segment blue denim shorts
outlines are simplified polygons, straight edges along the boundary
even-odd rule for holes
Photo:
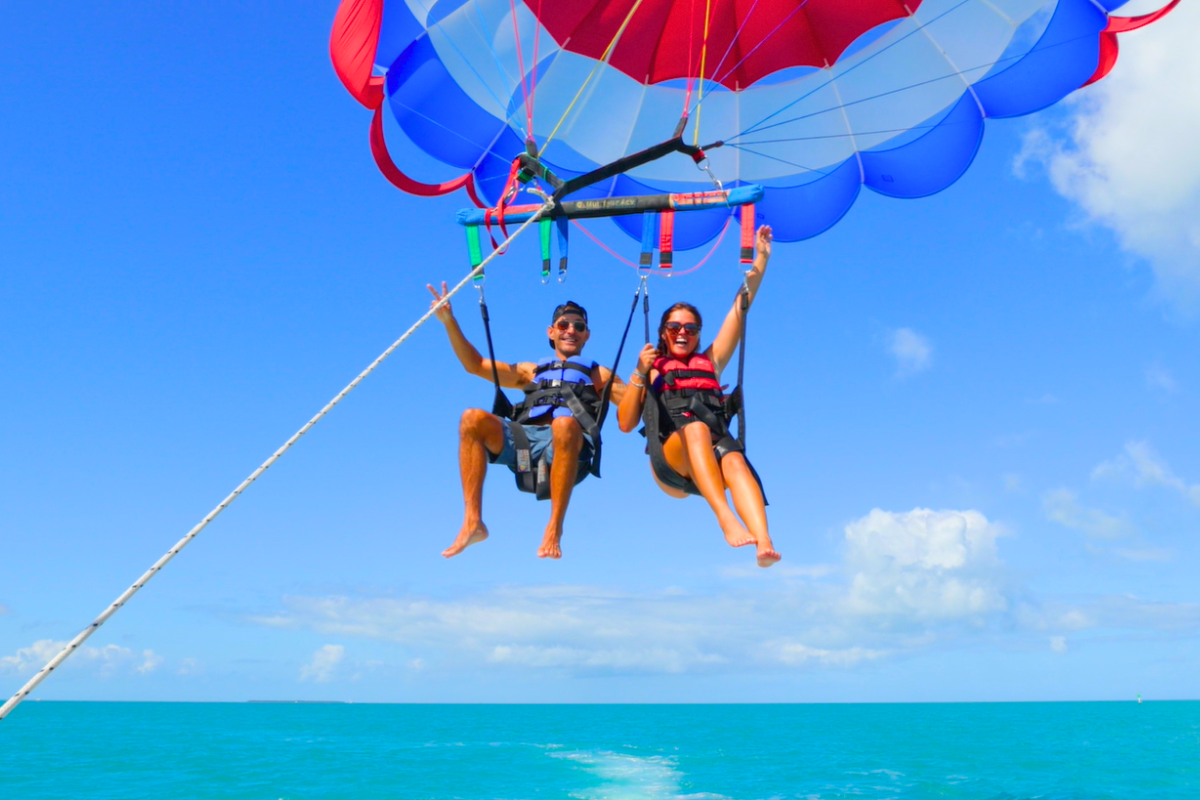
[[[539,460],[545,455],[547,465],[553,464],[554,452],[551,425],[524,425],[523,427],[530,444],[531,466],[535,468]],[[506,465],[513,473],[517,473],[517,464],[516,453],[510,420],[501,419],[504,430],[504,442],[501,453],[494,455],[489,452],[489,463]],[[594,443],[588,434],[584,433],[578,461],[580,477],[590,469],[594,447]]]

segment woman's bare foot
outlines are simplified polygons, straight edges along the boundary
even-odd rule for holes
[[[752,544],[756,544],[756,540],[749,532],[743,524],[731,513],[725,518],[719,518],[719,522],[726,540],[729,545],[736,548]]]
[[[769,541],[765,544],[759,544],[757,551],[756,556],[758,567],[767,568],[781,560],[781,556],[778,552],[774,550],[773,546]]]
[[[538,549],[537,554],[539,558],[543,558],[560,559],[562,554],[560,546],[562,531],[549,528],[546,531],[542,542]]]
[[[487,539],[489,534],[486,525],[481,521],[473,527],[464,525],[453,544],[442,552],[443,556],[447,558],[453,557],[472,545]]]

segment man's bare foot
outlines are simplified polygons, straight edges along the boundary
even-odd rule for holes
[[[453,557],[472,545],[487,539],[489,534],[486,525],[481,521],[472,528],[465,525],[456,538],[453,544],[442,552],[443,556],[447,558]]]
[[[560,545],[562,531],[547,530],[543,540],[537,552],[538,558],[543,558],[560,559],[562,555]]]
[[[739,520],[731,514],[727,519],[718,519],[726,540],[729,545],[736,548],[752,544],[756,544],[756,540]]]
[[[756,555],[758,567],[767,568],[781,560],[781,555],[776,551],[770,543],[763,545],[759,545]]]

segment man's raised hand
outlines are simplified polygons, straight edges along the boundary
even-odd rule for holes
[[[447,302],[435,312],[435,317],[444,324],[448,323],[453,320],[453,314],[450,303]],[[448,294],[448,287],[444,280],[441,285],[441,294],[431,285],[427,283],[427,287],[435,299],[431,303],[431,309]]]

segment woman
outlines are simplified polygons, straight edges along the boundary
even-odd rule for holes
[[[774,549],[768,531],[763,491],[739,444],[729,436],[719,376],[737,348],[742,333],[743,315],[740,292],[712,344],[701,352],[699,345],[702,320],[699,311],[687,303],[677,303],[665,311],[660,324],[658,344],[646,344],[617,411],[620,430],[628,433],[636,428],[648,401],[657,405],[648,411],[657,417],[663,459],[671,472],[655,473],[655,481],[665,493],[681,499],[691,490],[699,492],[714,511],[727,542],[734,548],[756,543],[758,565],[767,568],[782,558]],[[749,303],[754,301],[771,253],[771,227],[762,225],[756,233],[756,259],[746,277]],[[736,516],[726,499],[726,489],[732,494]]]

